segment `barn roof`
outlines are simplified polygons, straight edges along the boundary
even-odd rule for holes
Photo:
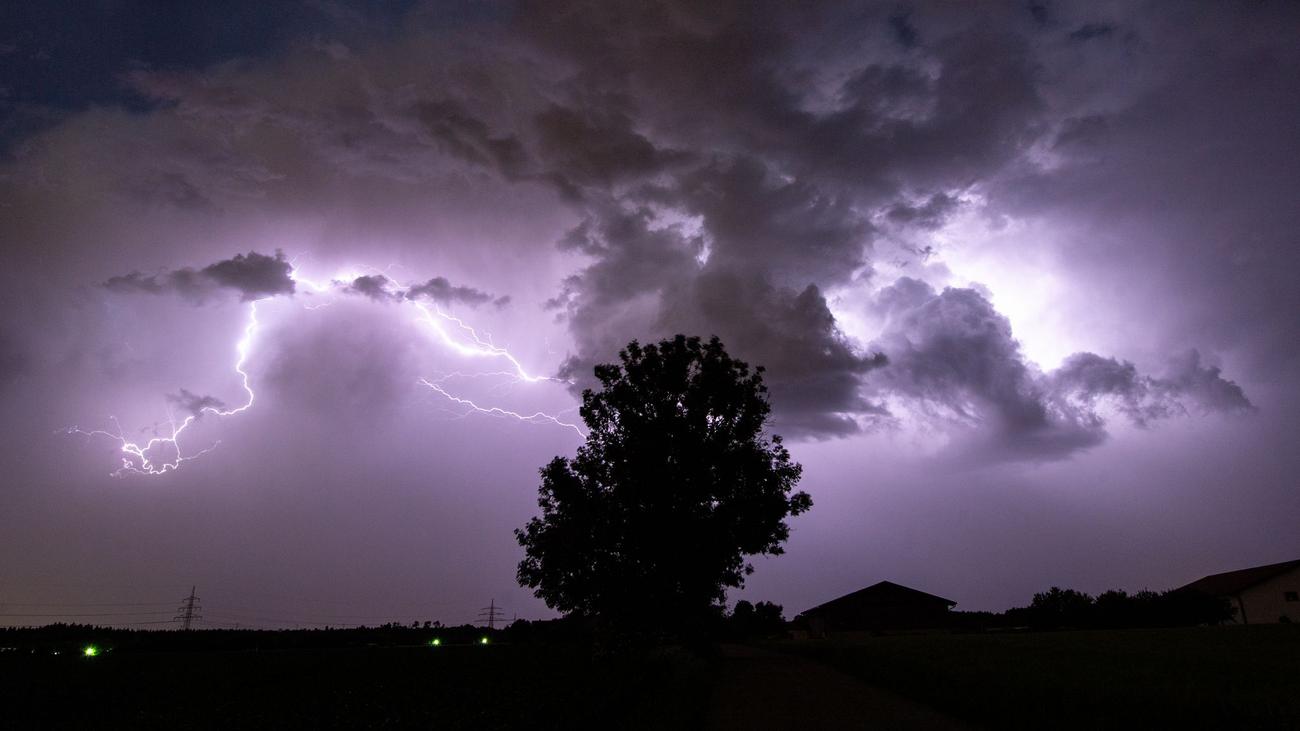
[[[1215,596],[1233,595],[1281,574],[1300,567],[1300,559],[1228,572],[1206,576],[1179,589],[1180,590],[1193,590]]]
[[[882,581],[876,584],[829,601],[805,611],[806,614],[832,609],[841,604],[860,606],[867,604],[894,605],[907,604],[943,604],[950,607],[956,605],[955,601],[887,581]]]

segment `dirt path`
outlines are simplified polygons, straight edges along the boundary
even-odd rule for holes
[[[841,672],[809,660],[745,646],[725,646],[723,652],[723,673],[714,695],[709,713],[707,729],[718,730],[743,729],[753,731],[772,729],[826,730],[851,729],[883,729],[905,731],[911,729],[965,729],[969,727],[951,718],[884,690],[869,686]]]

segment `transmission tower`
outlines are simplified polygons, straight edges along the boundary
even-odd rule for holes
[[[479,616],[479,621],[486,621],[489,631],[494,630],[496,622],[503,618],[504,612],[501,608],[496,607],[494,598],[490,603],[489,607],[481,609]]]
[[[182,630],[187,631],[191,629],[194,621],[202,619],[201,610],[199,603],[200,599],[195,593],[196,587],[192,586],[190,594],[182,600],[182,604],[178,607],[177,614],[172,621],[180,621]]]

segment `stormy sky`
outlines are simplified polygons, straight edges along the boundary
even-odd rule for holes
[[[520,551],[510,532],[536,512],[537,467],[579,446],[578,394],[626,342],[679,334],[718,335],[734,355],[766,368],[776,432],[787,438],[815,507],[794,521],[785,557],[760,561],[742,596],[785,604],[787,615],[884,578],[945,596],[967,609],[1005,609],[1054,584],[1083,590],[1169,588],[1207,573],[1300,557],[1300,286],[1300,7],[1290,2],[715,3],[663,2],[234,2],[212,9],[121,0],[94,4],[12,4],[0,11],[0,465],[0,609],[9,623],[130,602],[172,601],[196,584],[214,623],[293,624],[472,619],[491,598],[521,617],[550,616],[513,578]],[[101,621],[128,623],[159,618],[109,610]]]

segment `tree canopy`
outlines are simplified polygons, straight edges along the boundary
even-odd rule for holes
[[[515,534],[526,553],[518,568],[518,580],[554,609],[599,620],[605,626],[633,632],[695,632],[720,610],[727,589],[741,587],[752,568],[748,556],[780,553],[790,531],[785,519],[812,507],[807,492],[793,492],[802,472],[778,437],[765,432],[770,409],[760,369],[730,357],[719,340],[680,336],[644,347],[634,340],[619,355],[621,363],[596,366],[600,390],[584,390],[581,415],[590,432],[574,458],[557,457],[540,470],[539,514]]]

